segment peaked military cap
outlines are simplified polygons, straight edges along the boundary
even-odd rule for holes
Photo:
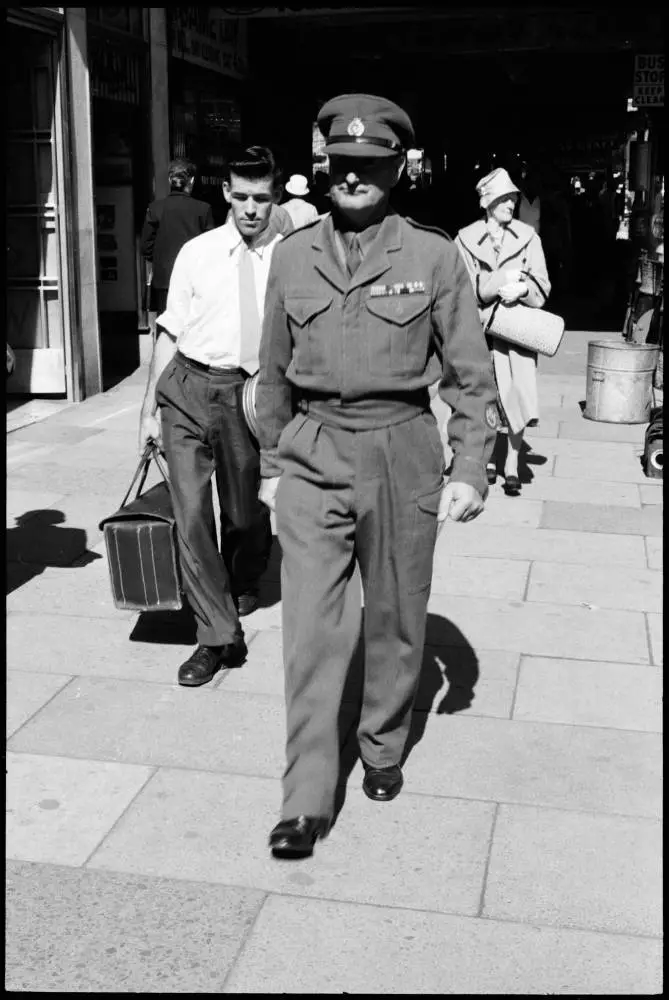
[[[366,157],[386,157],[396,155],[414,144],[415,138],[413,126],[409,117],[398,105],[382,97],[363,94],[339,95],[325,103],[318,114],[317,123],[326,141],[327,154]]]

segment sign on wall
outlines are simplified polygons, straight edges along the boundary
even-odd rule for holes
[[[172,55],[188,62],[225,75],[243,79],[247,74],[247,35],[246,24],[238,18],[217,16],[216,8],[198,7],[180,7],[171,9],[172,21]]]
[[[664,55],[644,55],[636,54],[635,59],[633,101],[636,107],[664,107]]]

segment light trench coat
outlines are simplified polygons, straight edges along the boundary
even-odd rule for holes
[[[509,269],[522,269],[529,273],[525,280],[530,291],[522,301],[526,307],[540,308],[544,305],[551,288],[540,238],[532,227],[515,219],[506,227],[500,253],[496,255],[484,220],[482,219],[459,231],[455,241],[467,268],[476,294],[481,321],[486,333],[497,299],[485,305],[479,295],[479,281],[494,271]],[[539,415],[536,372],[537,354],[517,347],[488,333],[492,347],[492,357],[500,402],[509,428],[513,433],[520,433],[530,422],[538,421]]]

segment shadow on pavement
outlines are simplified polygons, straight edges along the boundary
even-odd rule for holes
[[[180,645],[191,646],[196,644],[196,624],[194,616],[188,604],[186,602],[180,611],[153,611],[140,613],[129,638],[131,642],[153,643],[163,645]]]
[[[536,452],[523,439],[518,464],[518,474],[522,484],[529,484],[535,476],[530,466],[541,466],[547,464],[548,458]],[[494,463],[499,476],[503,478],[503,471],[508,448],[508,439],[506,433],[498,433],[496,439],[492,457],[490,461]]]
[[[439,615],[428,614],[425,645],[420,679],[409,734],[401,763],[405,763],[413,749],[423,737],[429,721],[439,714],[454,714],[472,706],[479,677],[479,663],[477,655],[464,635],[453,622]],[[361,635],[347,676],[339,719],[340,753],[340,772],[334,810],[333,826],[344,805],[348,781],[359,757],[359,751],[356,733],[361,708],[364,671],[364,652],[361,627]]]
[[[16,527],[9,528],[6,533],[7,547],[7,595],[41,574],[48,567],[83,567],[103,557],[87,549],[87,535],[84,529],[60,526],[66,521],[65,513],[55,509],[45,509],[26,512],[15,519]]]

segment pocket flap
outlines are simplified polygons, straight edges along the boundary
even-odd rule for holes
[[[317,315],[327,309],[330,305],[333,297],[325,298],[287,297],[285,301],[285,308],[288,315],[297,325],[303,326]]]
[[[406,325],[427,310],[430,300],[429,295],[419,294],[407,296],[391,296],[380,298],[369,298],[366,303],[367,309],[373,314],[384,320],[400,326]]]
[[[438,514],[443,485],[440,484],[438,488],[434,489],[428,493],[422,494],[416,498],[416,502],[419,509],[426,513],[436,515]]]

